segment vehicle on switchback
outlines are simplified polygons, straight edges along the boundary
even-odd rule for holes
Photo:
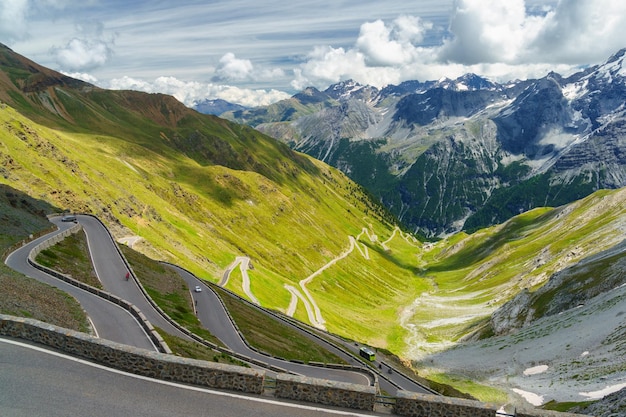
[[[361,347],[359,351],[359,355],[364,358],[370,361],[375,361],[376,357],[376,356],[375,352],[371,349],[367,347]]]

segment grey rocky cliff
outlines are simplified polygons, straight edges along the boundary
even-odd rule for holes
[[[338,83],[323,91],[308,89],[290,99],[271,106],[239,112],[235,120],[249,124],[299,150],[339,168],[381,200],[410,230],[429,236],[441,236],[461,230],[472,230],[503,221],[519,213],[537,206],[558,206],[581,198],[599,189],[626,187],[626,50],[621,50],[602,64],[565,78],[553,72],[540,79],[498,84],[470,73],[455,80],[409,81],[380,90],[351,81]]]
[[[523,290],[493,313],[490,320],[493,332],[497,335],[506,334],[518,329],[522,328],[543,317],[552,316],[583,305],[593,298],[626,284],[626,239],[619,244],[608,250],[598,253],[552,275],[546,283],[535,291],[531,292],[527,289]]]

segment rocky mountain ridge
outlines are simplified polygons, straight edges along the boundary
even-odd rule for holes
[[[613,189],[626,185],[626,146],[625,131],[626,69],[624,48],[605,62],[565,78],[553,72],[540,79],[499,84],[470,73],[455,80],[445,79],[424,82],[412,81],[379,89],[349,80],[332,85],[323,91],[309,88],[288,100],[266,107],[223,113],[222,117],[248,124],[288,144],[292,147],[339,168],[381,200],[410,230],[429,236],[445,235],[461,230],[472,230],[503,221],[530,208],[547,205],[558,206],[583,197],[598,189]]]

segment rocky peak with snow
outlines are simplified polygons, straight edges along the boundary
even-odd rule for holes
[[[451,89],[455,91],[466,91],[489,90],[497,89],[499,85],[484,78],[472,73],[468,73],[454,80],[447,79],[447,78],[439,82],[438,86],[442,88]]]
[[[320,91],[313,87],[309,87],[299,93],[295,94],[292,98],[297,100],[303,104],[307,104],[323,102],[329,99],[329,96],[325,93]]]
[[[376,97],[379,93],[379,91],[376,87],[363,85],[353,80],[347,80],[329,86],[324,92],[329,96],[336,100],[342,101],[353,100],[359,100],[370,101]]]
[[[308,107],[305,113],[286,101],[280,111],[249,111],[236,121],[250,124],[294,147],[341,169],[375,195],[411,230],[431,236],[443,235],[463,229],[470,230],[505,220],[514,215],[537,206],[564,204],[583,197],[598,189],[626,187],[626,69],[624,48],[605,62],[565,78],[554,71],[537,80],[520,80],[504,84],[494,83],[475,74],[467,74],[454,80],[408,81],[378,89],[349,80],[332,85],[322,93],[310,88],[293,97]]]

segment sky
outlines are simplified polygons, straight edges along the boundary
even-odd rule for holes
[[[552,70],[566,76],[587,66],[601,63],[626,46],[626,0],[262,0],[0,0],[0,42],[37,63],[104,88],[168,93],[189,106],[206,99],[222,99],[247,106],[266,105],[288,97],[309,86],[322,90],[334,83],[350,79],[379,88],[409,80],[423,81],[457,77],[471,72],[499,82],[542,77]]]

